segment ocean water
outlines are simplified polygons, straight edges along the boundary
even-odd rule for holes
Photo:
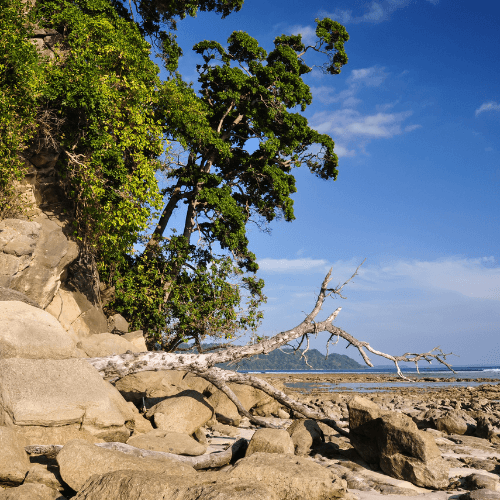
[[[453,373],[444,366],[427,366],[419,367],[418,373],[414,366],[407,366],[401,367],[402,373],[412,381],[397,378],[397,381],[383,382],[344,382],[340,379],[334,383],[324,383],[308,382],[286,383],[288,387],[299,388],[308,392],[313,389],[324,391],[341,392],[349,391],[356,392],[376,392],[385,390],[389,388],[400,387],[438,388],[445,387],[473,387],[487,383],[500,384],[500,366],[453,366]],[[332,373],[339,374],[381,374],[397,376],[395,366],[377,366],[379,367],[353,370],[309,371],[266,371],[266,373],[278,373],[311,375]]]

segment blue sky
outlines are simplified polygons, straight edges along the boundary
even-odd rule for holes
[[[394,354],[427,351],[436,345],[461,357],[450,358],[453,364],[500,364],[500,141],[500,39],[498,32],[500,8],[495,2],[452,0],[311,1],[246,1],[241,11],[222,20],[212,13],[179,22],[178,40],[185,53],[179,68],[185,79],[196,80],[195,64],[199,62],[190,49],[198,40],[211,39],[224,43],[233,30],[245,30],[269,50],[276,35],[300,32],[306,42],[312,40],[315,18],[328,16],[344,24],[351,37],[345,46],[349,61],[340,75],[326,76],[315,70],[305,79],[313,91],[314,101],[305,113],[312,127],[333,137],[340,160],[337,182],[316,180],[305,168],[296,171],[298,192],[294,195],[296,219],[293,223],[273,222],[270,236],[249,227],[250,248],[257,254],[268,297],[261,334],[271,335],[299,324],[312,307],[322,279],[331,266],[335,283],[345,281],[364,258],[359,274],[344,291],[347,298],[328,302],[323,312],[325,316],[340,304],[343,308],[335,324],[380,350]],[[355,350],[339,343],[334,351],[360,359]],[[313,341],[312,346],[324,351],[325,333]]]

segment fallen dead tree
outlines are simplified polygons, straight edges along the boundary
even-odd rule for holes
[[[97,443],[96,446],[103,448],[122,452],[123,453],[143,458],[169,458],[181,461],[190,465],[196,470],[214,468],[218,468],[235,461],[237,459],[244,456],[248,443],[246,439],[242,438],[236,441],[224,451],[196,456],[187,456],[143,449],[119,442],[115,442]],[[45,455],[54,458],[64,446],[62,445],[31,445],[25,447],[25,451],[30,455]]]
[[[272,424],[251,414],[246,410],[227,383],[232,383],[248,385],[258,389],[271,396],[284,406],[312,419],[319,420],[332,427],[342,434],[347,435],[346,431],[340,427],[324,413],[309,407],[294,400],[262,379],[253,376],[219,368],[214,365],[221,363],[234,363],[259,354],[266,354],[295,340],[299,340],[298,350],[305,341],[307,346],[302,355],[306,355],[309,345],[310,335],[325,332],[329,334],[327,345],[336,337],[335,344],[341,337],[357,349],[368,366],[373,366],[367,352],[392,361],[395,365],[399,376],[406,379],[400,368],[400,362],[413,362],[418,367],[418,362],[424,360],[429,362],[436,360],[452,370],[451,366],[446,361],[447,354],[437,347],[426,353],[408,353],[398,356],[391,355],[374,349],[368,342],[360,341],[340,328],[332,325],[341,310],[340,306],[323,321],[316,322],[315,318],[321,310],[327,297],[336,296],[342,297],[342,289],[357,275],[360,265],[351,277],[336,288],[328,288],[331,281],[331,269],[324,279],[314,307],[304,320],[294,328],[278,334],[257,344],[241,346],[232,346],[220,351],[205,353],[176,353],[154,352],[133,353],[97,358],[91,358],[87,360],[99,371],[104,378],[119,378],[142,371],[175,370],[188,371],[210,382],[225,394],[236,406],[240,414],[247,417],[253,423],[267,427],[277,427]]]

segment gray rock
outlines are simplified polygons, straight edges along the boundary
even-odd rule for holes
[[[447,434],[454,434],[461,435],[465,434],[468,430],[468,424],[458,411],[448,411],[443,415],[435,419],[435,425],[438,430]]]
[[[256,431],[253,435],[248,446],[245,457],[249,457],[255,453],[269,453],[289,455],[294,455],[294,444],[289,434],[286,430],[282,429],[263,428]]]
[[[471,474],[465,478],[466,487],[471,490],[484,489],[495,491],[500,491],[500,483],[498,477],[494,477],[490,475],[482,474]]]
[[[0,286],[0,301],[16,301],[23,302],[34,307],[40,308],[40,305],[35,301],[24,294],[18,291],[13,289]],[[3,268],[2,264],[1,259],[6,254],[0,254],[0,268]]]
[[[355,396],[348,404],[351,443],[364,460],[370,464],[378,464],[385,473],[394,477],[410,481],[417,486],[427,487],[438,489],[447,487],[449,483],[448,477],[449,465],[441,458],[441,454],[431,434],[419,430],[411,418],[401,413],[380,410],[376,404],[363,398]]]
[[[141,458],[116,451],[98,447],[81,440],[77,440],[68,442],[57,455],[57,461],[59,465],[61,477],[74,491],[79,491],[88,479],[95,475],[102,475],[108,472],[122,470],[150,471],[156,474],[167,474],[173,476],[193,476],[197,473],[191,466],[179,461],[166,458],[159,459]],[[103,498],[121,498],[112,496]]]
[[[63,359],[79,357],[74,340],[70,337],[57,320],[49,313],[24,302],[14,301],[0,302],[0,358],[9,358],[50,359]]]

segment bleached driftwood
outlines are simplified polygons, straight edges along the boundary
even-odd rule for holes
[[[177,460],[191,465],[195,469],[219,468],[233,461],[239,456],[243,456],[248,443],[246,439],[242,438],[233,443],[230,447],[223,451],[197,456],[186,456],[137,448],[127,444],[119,442],[115,442],[97,443],[96,446],[143,458],[168,458]],[[64,445],[31,445],[25,447],[25,451],[30,455],[43,455],[55,457]]]

